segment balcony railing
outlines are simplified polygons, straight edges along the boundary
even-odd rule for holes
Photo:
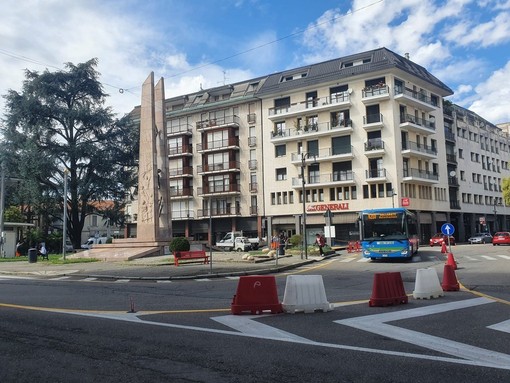
[[[384,149],[384,141],[380,138],[370,138],[372,139],[368,139],[368,141],[364,143],[364,150],[367,151],[379,150]]]
[[[334,182],[353,183],[355,174],[353,171],[336,171],[331,173],[316,174],[312,174],[306,179],[305,186],[323,184],[329,184]],[[302,178],[298,177],[294,177],[292,180],[292,186],[296,188],[298,187],[302,187]]]
[[[459,210],[461,209],[460,202],[457,200],[451,200],[450,203],[450,208],[453,209]]]
[[[367,179],[374,178],[385,178],[386,176],[386,169],[370,169],[366,170],[366,177]]]
[[[379,113],[375,114],[371,114],[363,117],[363,124],[365,125],[378,123],[382,123],[383,121],[383,115]]]
[[[258,213],[258,206],[250,206],[250,215],[257,215]]]
[[[389,88],[386,84],[383,84],[379,85],[375,85],[367,87],[362,90],[362,98],[378,96],[385,95],[389,95]]]
[[[170,156],[184,154],[192,154],[192,145],[190,144],[185,144],[187,145],[173,146],[169,146],[168,149],[168,155]]]
[[[196,144],[197,148],[197,151],[214,150],[218,150],[230,148],[235,147],[233,148],[238,148],[239,146],[239,138],[237,137],[229,137],[231,138],[221,139],[222,140],[209,141],[204,143]]]
[[[299,137],[303,135],[320,133],[325,132],[352,131],[352,120],[348,119],[341,122],[335,123],[326,122],[320,123],[310,124],[299,126],[292,128],[275,128],[271,133],[271,139],[288,138],[294,138]]]
[[[257,169],[257,162],[258,164],[257,160],[249,160],[248,163],[248,167],[250,170],[254,170]]]
[[[258,190],[258,183],[256,182],[252,183],[249,183],[249,191],[252,192],[257,192]]]
[[[423,170],[419,169],[411,168],[409,169],[404,169],[403,172],[403,177],[409,177],[425,179],[432,180],[436,180],[436,182],[439,178],[438,174]]]
[[[447,153],[446,156],[447,161],[453,163],[457,163],[456,155],[455,154],[451,154]]]
[[[437,156],[437,148],[422,144],[417,144],[416,142],[410,141],[403,141],[402,144],[402,150],[410,150],[427,154]]]
[[[193,175],[193,168],[189,166],[184,166],[186,167],[177,168],[173,168],[169,169],[169,177],[177,177],[185,175]]]
[[[201,130],[214,127],[234,125],[239,126],[239,122],[240,120],[238,116],[236,115],[230,115],[232,116],[228,116],[213,118],[196,122],[196,126],[198,130]]]
[[[212,212],[208,209],[198,209],[197,214],[198,218],[202,218],[211,216],[215,217],[222,216],[238,216],[241,214],[241,210],[239,206],[233,206],[229,207],[219,208],[213,207]]]
[[[401,114],[400,119],[400,124],[409,123],[416,125],[432,130],[436,131],[435,121],[426,120],[415,116],[410,114]]]
[[[458,178],[455,176],[449,176],[448,179],[448,185],[451,186],[456,186],[458,187],[459,185]]]
[[[240,161],[229,161],[231,162],[215,163],[211,164],[199,165],[197,167],[197,173],[218,172],[232,170],[240,170]]]
[[[173,126],[167,125],[167,134],[170,135],[188,134],[192,134],[192,126],[186,123],[187,124],[182,124]]]
[[[225,193],[240,192],[241,188],[240,183],[230,184],[232,183],[223,183],[219,182],[208,186],[200,187],[197,189],[198,195],[211,194]]]
[[[404,95],[412,98],[429,105],[436,107],[438,107],[437,103],[433,101],[433,99],[425,94],[424,93],[400,86],[395,86],[394,89],[394,94],[397,95]]]
[[[316,98],[312,100],[307,100],[294,104],[275,107],[269,108],[269,117],[274,116],[293,113],[298,113],[303,112],[328,105],[333,105],[345,103],[350,103],[350,94],[347,92],[339,92],[326,97],[320,98]]]
[[[193,189],[191,188],[170,187],[169,189],[170,195],[170,197],[174,197],[193,196]]]
[[[250,136],[252,137],[248,137],[248,146],[252,147],[255,146],[256,146],[257,141],[256,136]]]

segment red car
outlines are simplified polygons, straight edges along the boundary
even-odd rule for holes
[[[429,240],[429,244],[431,247],[436,246],[442,246],[443,242],[445,242],[447,246],[448,244],[448,238],[447,236],[442,234],[443,233],[437,233]],[[450,245],[455,246],[455,239],[453,236],[449,236],[450,244]]]
[[[493,246],[505,244],[510,245],[510,232],[498,232],[494,234],[492,244],[493,242]]]

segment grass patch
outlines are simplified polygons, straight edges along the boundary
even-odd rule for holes
[[[84,263],[97,262],[100,260],[93,258],[67,258],[64,260],[62,254],[49,254],[48,259],[49,260],[43,259],[39,256],[36,261],[46,264],[69,264]],[[5,262],[28,262],[28,256],[20,256],[22,257],[4,258],[0,258],[0,263]]]

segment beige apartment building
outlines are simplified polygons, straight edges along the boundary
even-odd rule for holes
[[[208,241],[209,227],[214,242],[228,231],[241,230],[249,236],[270,237],[284,231],[288,236],[302,232],[305,225],[308,244],[326,226],[334,226],[336,241],[356,238],[358,213],[365,208],[405,207],[417,214],[422,243],[438,231],[443,223],[450,222],[456,227],[458,240],[462,241],[475,231],[494,230],[507,227],[507,208],[502,205],[501,179],[508,176],[509,142],[507,133],[473,113],[444,101],[453,91],[422,67],[388,49],[382,48],[341,58],[167,99],[164,112],[168,147],[168,179],[159,180],[169,184],[173,236],[183,235],[198,241]],[[136,122],[140,110],[136,107],[132,114]],[[303,226],[303,210],[307,221]]]

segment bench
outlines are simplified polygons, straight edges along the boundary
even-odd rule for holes
[[[174,253],[174,262],[175,266],[179,266],[179,262],[182,261],[193,260],[202,259],[204,260],[203,264],[208,264],[209,262],[209,255],[206,255],[205,250],[200,250],[202,251],[179,251]]]

